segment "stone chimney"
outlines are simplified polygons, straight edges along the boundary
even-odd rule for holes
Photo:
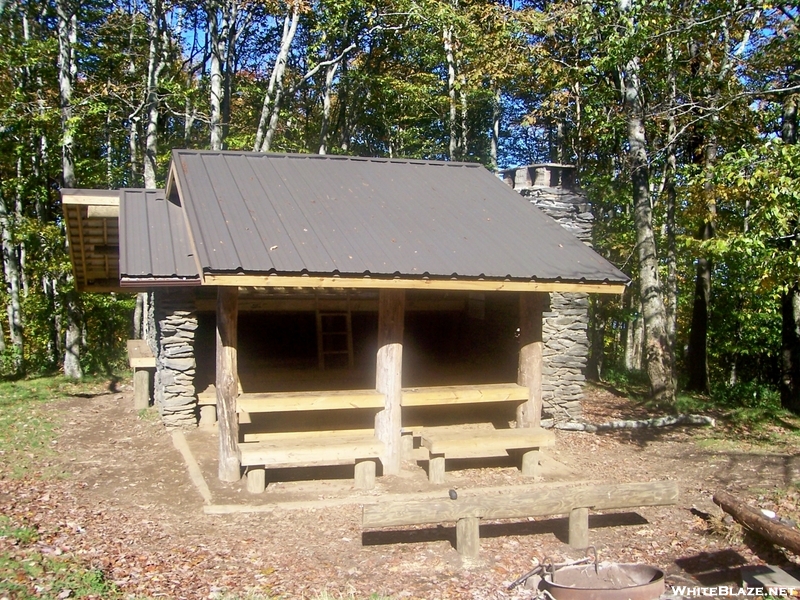
[[[566,421],[582,418],[580,401],[583,396],[585,377],[584,373],[589,353],[589,341],[587,336],[589,299],[586,293],[550,293],[550,310],[544,313],[543,334],[544,347],[543,356],[543,399],[544,409],[543,420]],[[584,192],[577,186],[575,166],[552,164],[535,164],[501,171],[501,176],[506,183],[583,242],[591,246],[593,219],[590,206]]]

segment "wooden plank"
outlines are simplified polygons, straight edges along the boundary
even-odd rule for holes
[[[679,494],[678,487],[675,481],[656,481],[656,482],[604,485],[570,488],[548,488],[533,490],[526,486],[518,490],[510,488],[508,493],[465,498],[456,500],[442,499],[396,502],[389,502],[363,507],[363,527],[386,527],[448,522],[454,522],[466,517],[490,519],[521,518],[570,514],[573,508],[587,508],[595,510],[605,510],[676,504]]]
[[[61,189],[62,204],[67,205],[83,205],[106,206],[119,206],[119,192],[112,190],[73,190]]]
[[[466,430],[445,434],[428,431],[421,434],[421,444],[433,454],[442,454],[446,455],[474,450],[479,451],[490,451],[551,446],[556,442],[553,432],[538,428],[523,428],[521,429],[503,429],[487,431],[481,430]]]
[[[245,442],[254,442],[258,441],[275,442],[286,440],[307,439],[312,436],[320,436],[329,439],[340,437],[346,438],[351,437],[361,437],[368,438],[374,436],[374,429],[343,429],[341,430],[288,431],[273,432],[245,433],[243,437]]]
[[[219,288],[216,316],[216,382],[219,449],[219,477],[222,481],[233,482],[241,479],[241,467],[239,459],[238,442],[239,433],[236,415],[236,400],[238,393],[237,328],[238,314],[238,288]]]
[[[528,399],[529,388],[511,383],[493,384],[402,388],[402,405],[407,407],[416,406],[444,405],[489,402],[523,401]]]
[[[127,349],[130,366],[135,369],[142,368],[155,368],[156,364],[156,359],[146,341],[137,339],[127,341]]]
[[[379,458],[384,450],[383,444],[377,438],[360,436],[350,438],[340,437],[328,438],[314,434],[313,437],[294,441],[286,440],[275,442],[257,442],[243,443],[239,445],[242,465],[249,466],[264,466],[268,468],[354,464],[357,459]]]
[[[278,296],[277,289],[261,296],[245,297],[240,296],[239,308],[240,312],[257,311],[286,312],[315,312],[315,298],[289,298]],[[462,299],[435,299],[431,300],[421,299],[408,299],[406,306],[406,312],[414,312],[418,311],[435,312],[443,311],[456,312],[464,311],[467,302]],[[378,312],[378,300],[353,298],[351,302],[351,312]],[[196,310],[210,311],[215,309],[215,300],[200,298],[195,301]],[[346,309],[346,300],[330,300],[324,299],[326,310],[337,311]],[[326,308],[331,301],[331,309]]]
[[[399,474],[402,456],[401,439],[402,418],[401,413],[402,389],[402,366],[405,296],[404,290],[391,290],[381,289],[379,295],[378,345],[376,371],[376,390],[385,395],[385,408],[375,416],[375,435],[385,444],[385,454],[382,460],[385,474]]]
[[[544,311],[549,302],[549,294],[533,292],[520,294],[520,345],[518,365],[518,384],[528,388],[528,401],[517,409],[517,427],[538,427],[541,421],[542,403],[542,385],[543,339],[542,332]]]
[[[237,409],[250,413],[265,413],[349,409],[383,408],[385,403],[384,395],[374,390],[333,390],[335,391],[250,393],[242,394],[237,398]]]
[[[408,279],[396,278],[392,279],[335,277],[320,277],[304,275],[290,276],[268,275],[226,275],[204,274],[203,285],[212,286],[241,286],[294,287],[320,289],[339,289],[343,288],[393,290],[420,289],[437,290],[535,292],[577,292],[607,294],[622,294],[626,288],[624,283],[573,283],[497,280],[464,280]]]
[[[119,206],[103,205],[89,205],[87,209],[87,215],[89,219],[99,218],[106,219],[113,218],[115,219],[119,217]]]

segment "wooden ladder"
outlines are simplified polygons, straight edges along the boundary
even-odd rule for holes
[[[351,308],[349,294],[346,299],[346,310],[324,310],[324,304],[317,296],[316,303],[316,315],[319,370],[323,370],[335,365],[341,368],[346,367],[351,369],[354,365],[354,361]],[[333,357],[346,357],[346,364],[342,361]]]

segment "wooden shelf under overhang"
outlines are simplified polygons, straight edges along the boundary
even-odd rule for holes
[[[119,279],[119,192],[112,190],[84,190],[62,189],[61,193],[62,197],[62,206],[66,227],[70,255],[76,288],[80,292],[119,292],[128,291],[121,288]]]

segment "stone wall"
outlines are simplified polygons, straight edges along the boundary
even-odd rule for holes
[[[589,299],[587,294],[577,293],[550,293],[550,309],[544,313],[543,334],[544,347],[543,356],[543,394],[544,410],[543,418],[558,421],[577,419],[581,417],[581,401],[585,380],[584,371],[589,357],[588,320]],[[591,245],[593,217],[587,198],[576,184],[575,168],[567,165],[541,164],[506,170],[501,173],[504,181],[587,245]]]
[[[153,295],[154,312],[158,331],[158,347],[156,355],[156,370],[154,390],[154,402],[159,411],[164,425],[171,428],[180,427],[194,427],[197,423],[197,399],[194,384],[196,366],[194,348],[195,332],[199,324],[195,313],[193,291],[177,290],[157,290]]]

